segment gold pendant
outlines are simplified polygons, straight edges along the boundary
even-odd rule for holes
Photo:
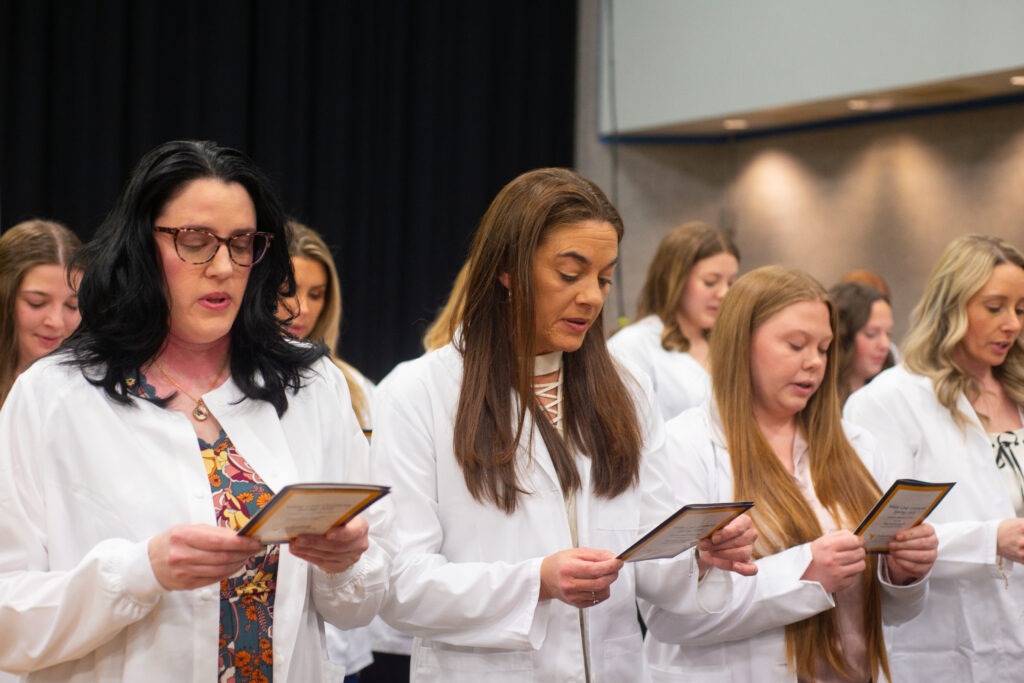
[[[196,404],[192,412],[194,418],[198,421],[202,422],[208,419],[210,413],[201,398]]]

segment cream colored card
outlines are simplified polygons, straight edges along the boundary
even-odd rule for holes
[[[729,502],[724,503],[690,504],[681,508],[620,554],[618,558],[628,562],[655,559],[671,558],[695,546],[703,539],[709,536],[752,507],[753,502]]]
[[[342,525],[389,492],[389,487],[383,486],[333,483],[306,483],[285,486],[237,533],[259,539],[263,544],[287,543],[290,539],[303,534],[321,535],[333,528]]]
[[[955,483],[934,483],[908,479],[898,479],[882,496],[858,527],[855,533],[864,538],[866,551],[872,553],[887,553],[890,542],[899,530],[922,523],[951,489]]]

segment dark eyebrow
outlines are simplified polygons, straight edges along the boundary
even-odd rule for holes
[[[588,266],[592,265],[589,259],[577,252],[573,251],[565,251],[567,252],[562,252],[557,255],[558,258],[569,258],[574,260],[583,265]],[[618,257],[617,257],[603,268],[608,268],[617,265],[618,261]]]

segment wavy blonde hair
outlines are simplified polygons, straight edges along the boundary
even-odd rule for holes
[[[997,237],[980,235],[969,235],[955,239],[946,247],[930,275],[921,299],[912,313],[910,329],[905,338],[903,363],[910,370],[931,379],[938,402],[947,408],[957,425],[964,429],[968,418],[955,404],[961,394],[970,397],[978,391],[976,383],[953,359],[954,352],[968,331],[967,303],[985,285],[998,265],[1009,264],[1024,268],[1024,255],[1009,243]],[[1018,336],[1002,365],[993,368],[993,374],[1009,397],[1018,405],[1024,405],[1024,349]]]
[[[779,266],[766,266],[740,277],[725,296],[710,341],[713,395],[721,418],[733,470],[735,499],[756,502],[751,514],[760,535],[755,554],[763,557],[813,540],[824,534],[814,511],[773,451],[755,418],[751,354],[754,333],[769,319],[790,305],[802,302],[822,302],[827,306],[833,337],[837,334],[837,313],[827,293],[815,279],[803,272]],[[829,345],[824,381],[795,420],[809,448],[811,477],[819,501],[837,521],[859,520],[868,512],[881,493],[842,429],[837,383],[837,344]],[[817,660],[822,659],[840,673],[850,673],[840,639],[836,610],[830,610],[786,626],[787,661],[801,679],[813,679]],[[872,678],[877,680],[880,668],[889,677],[881,620],[880,588],[875,573],[875,560],[870,559],[863,576],[865,636]]]
[[[17,376],[19,350],[16,308],[17,295],[22,282],[29,270],[40,265],[69,266],[81,245],[79,238],[64,225],[56,221],[33,219],[16,224],[0,236],[0,406],[4,402]]]
[[[690,340],[683,334],[678,321],[678,312],[690,274],[698,262],[721,253],[729,253],[739,260],[739,251],[727,234],[705,223],[693,221],[683,224],[670,231],[661,241],[650,264],[639,298],[637,316],[638,320],[650,315],[657,315],[664,325],[660,343],[666,350],[685,352],[690,349]]]
[[[339,278],[331,251],[320,235],[310,228],[294,220],[288,220],[286,224],[286,233],[289,256],[312,259],[324,266],[328,280],[325,292],[324,307],[307,336],[308,340],[325,344],[328,348],[332,360],[342,372],[350,391],[352,406],[363,430],[369,430],[369,405],[365,394],[357,378],[358,374],[354,367],[343,361],[338,354],[338,340],[342,309],[341,292]]]

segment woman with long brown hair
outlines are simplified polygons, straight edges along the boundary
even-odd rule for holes
[[[661,425],[647,390],[613,361],[605,349],[601,313],[616,265],[623,225],[618,213],[595,184],[566,169],[539,169],[515,178],[497,195],[482,220],[471,247],[461,322],[453,343],[409,363],[377,396],[372,457],[379,479],[392,484],[400,551],[382,616],[394,626],[417,636],[412,657],[412,681],[604,681],[643,680],[640,629],[634,614],[637,594],[679,611],[697,611],[698,576],[714,566],[750,573],[750,521],[741,517],[712,542],[703,542],[699,562],[691,552],[678,561],[624,564],[615,556],[674,509],[662,477]]]
[[[16,224],[0,236],[0,405],[2,405],[15,380],[31,363],[55,349],[72,333],[79,323],[78,298],[73,284],[78,275],[67,270],[81,244],[77,236],[60,222],[35,219]]]
[[[650,264],[638,304],[637,321],[616,333],[609,341],[609,350],[616,356],[632,363],[651,378],[658,404],[665,419],[671,419],[684,410],[702,404],[710,392],[708,340],[723,299],[738,275],[740,252],[727,234],[705,223],[689,222],[675,228],[662,239]]]
[[[879,484],[888,485],[884,464],[869,433],[842,424],[836,386],[836,312],[822,285],[801,271],[770,265],[740,277],[725,299],[711,342],[713,400],[671,421],[666,428],[666,449],[674,453],[672,487],[687,499],[754,501],[752,516],[758,531],[756,591],[737,593],[737,600],[711,618],[689,620],[656,607],[645,609],[650,635],[644,649],[658,681],[708,680],[868,682],[889,674],[882,628],[883,605],[893,620],[919,609],[927,585],[921,580],[935,561],[937,543],[933,528],[926,524],[901,531],[882,560],[865,556],[862,540],[851,532],[880,496]]]

